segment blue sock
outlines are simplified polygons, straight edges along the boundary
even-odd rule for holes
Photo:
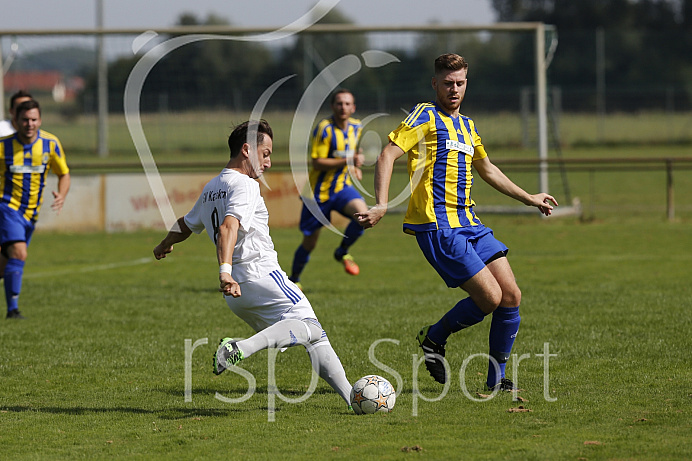
[[[23,273],[25,262],[18,259],[10,258],[5,269],[4,284],[7,307],[7,311],[18,310],[18,299],[21,289]]]
[[[355,221],[351,221],[344,232],[345,236],[342,240],[340,247],[336,250],[335,254],[337,257],[342,257],[348,253],[348,248],[355,243],[360,236],[364,233],[364,228],[359,224]]]
[[[490,350],[489,355],[495,359],[499,366],[499,373],[498,375],[492,360],[489,361],[489,365],[487,383],[488,387],[494,387],[505,375],[505,371],[506,363],[509,358],[520,324],[519,306],[515,307],[499,307],[494,311],[489,336],[489,344]]]
[[[487,314],[480,310],[480,309],[470,297],[460,301],[435,324],[431,326],[428,332],[428,337],[437,344],[445,344],[447,339],[451,334],[481,322]]]
[[[310,258],[310,253],[301,244],[295,252],[294,257],[292,268],[292,273],[289,279],[294,282],[298,282],[300,280],[300,276]]]

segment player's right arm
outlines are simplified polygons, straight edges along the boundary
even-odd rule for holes
[[[348,163],[346,158],[313,158],[312,165],[313,169],[320,171],[325,171],[342,168]]]
[[[58,191],[53,191],[52,194],[54,198],[54,201],[51,207],[55,212],[59,214],[62,209],[68,192],[70,188],[71,180],[70,173],[65,173],[67,174],[60,175],[58,181]]]
[[[237,240],[238,231],[240,227],[240,222],[235,216],[227,215],[219,227],[218,231],[217,248],[217,256],[220,267],[219,279],[220,285],[219,290],[226,296],[232,296],[236,298],[241,296],[240,284],[231,277],[230,268],[232,264],[232,259]]]
[[[166,255],[172,252],[173,245],[181,242],[187,239],[192,233],[190,229],[186,224],[182,216],[171,229],[163,240],[154,248],[153,252],[156,259],[159,260],[166,257]]]
[[[388,196],[394,162],[405,153],[403,149],[393,142],[391,140],[383,149],[378,157],[375,172],[375,189],[376,205],[371,208],[366,212],[356,214],[358,222],[363,228],[370,228],[376,225],[379,221],[387,212],[388,200]]]

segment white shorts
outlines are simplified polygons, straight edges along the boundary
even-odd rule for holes
[[[256,331],[261,331],[283,319],[312,319],[316,321],[316,316],[310,303],[299,288],[291,281],[282,270],[275,270],[268,275],[259,279],[244,282],[240,283],[241,297],[225,296],[226,302],[232,311]]]

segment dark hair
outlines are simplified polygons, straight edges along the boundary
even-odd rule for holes
[[[19,90],[11,96],[10,100],[10,104],[9,108],[12,109],[15,105],[16,100],[20,98],[27,98],[33,99],[32,95],[26,91],[24,90]]]
[[[16,107],[15,112],[15,120],[19,120],[20,115],[28,110],[37,109],[39,110],[39,115],[41,112],[40,105],[36,100],[32,99],[31,100],[25,101],[21,103]]]
[[[355,97],[351,91],[345,88],[341,88],[339,89],[333,93],[330,104],[332,105],[335,103],[336,97],[337,95],[346,93],[347,94],[351,94],[353,97],[355,103]]]
[[[273,140],[273,132],[270,126],[266,120],[263,119],[259,121],[246,121],[235,127],[228,139],[228,145],[230,150],[231,158],[235,158],[240,152],[243,146],[248,140],[248,133],[257,132],[256,143],[258,144],[262,143],[266,134],[269,138]]]
[[[434,66],[435,74],[436,76],[444,72],[449,71],[468,70],[468,64],[462,56],[455,54],[451,53],[447,53],[440,56],[436,58]]]

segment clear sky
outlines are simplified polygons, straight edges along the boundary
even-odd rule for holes
[[[173,26],[182,12],[191,12],[204,19],[210,12],[229,20],[234,25],[246,27],[269,27],[286,25],[300,18],[318,1],[316,0],[104,0],[104,28],[160,28]],[[335,7],[359,25],[424,25],[432,23],[487,24],[494,22],[495,17],[489,0],[341,0]],[[4,14],[0,15],[0,30],[37,29],[93,28],[96,24],[96,0],[32,0],[25,2],[14,0],[0,0],[0,7]]]

